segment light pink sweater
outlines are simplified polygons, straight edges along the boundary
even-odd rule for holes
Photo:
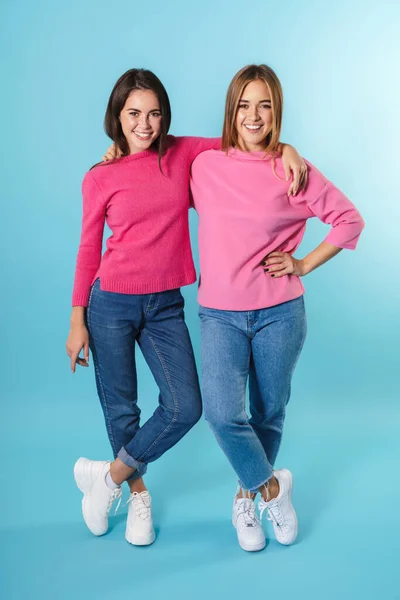
[[[353,204],[308,161],[308,188],[294,197],[287,197],[288,184],[285,180],[281,158],[275,158],[275,176],[271,159],[266,159],[263,152],[243,152],[232,148],[228,154],[219,150],[210,150],[198,155],[192,166],[191,188],[194,206],[199,215],[200,282],[198,300],[200,304],[206,307],[225,310],[255,310],[279,304],[301,296],[305,292],[300,277],[290,275],[275,279],[265,272],[260,263],[265,256],[274,251],[295,253],[303,238],[307,219],[315,216],[332,227],[325,241],[340,248],[354,249],[364,225],[363,219]]]

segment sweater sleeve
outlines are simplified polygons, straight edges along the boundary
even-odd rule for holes
[[[102,246],[106,209],[106,204],[101,191],[98,185],[90,172],[85,175],[82,185],[83,207],[82,227],[80,243],[77,258],[72,301],[72,306],[87,306],[92,281],[100,265],[102,252]]]
[[[221,138],[214,138],[192,137],[185,137],[181,139],[184,140],[187,150],[190,163],[192,163],[199,154],[205,151],[214,149],[219,151],[221,148]]]
[[[309,184],[307,189],[304,193],[308,208],[312,214],[325,223],[331,225],[331,229],[326,238],[325,241],[339,248],[348,249],[355,249],[359,238],[364,226],[364,220],[356,208],[348,198],[337,188],[313,167],[309,171]]]

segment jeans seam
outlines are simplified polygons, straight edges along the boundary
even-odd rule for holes
[[[142,462],[145,455],[160,441],[174,424],[177,420],[178,410],[178,405],[174,391],[169,376],[167,368],[163,359],[151,335],[144,329],[142,333],[147,335],[160,362],[169,387],[174,404],[174,412],[171,421],[163,430],[147,449],[135,460]]]
[[[118,454],[117,453],[113,432],[109,415],[108,406],[107,396],[105,392],[103,383],[98,364],[97,354],[94,342],[94,339],[92,335],[90,335],[92,355],[93,355],[95,372],[97,376],[99,382],[99,386],[104,407],[104,411],[106,418],[106,425],[113,451],[114,455]],[[90,329],[90,316],[88,311],[88,324]]]
[[[96,279],[91,286],[90,289],[88,301],[86,312],[87,312],[87,320],[89,321],[90,308],[94,287],[97,281],[97,279]]]
[[[147,304],[145,312],[146,312],[147,315],[151,310],[153,310],[157,309],[159,304],[159,300],[160,294],[151,294]],[[154,304],[152,306],[153,297],[156,296]]]

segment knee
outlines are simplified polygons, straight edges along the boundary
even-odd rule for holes
[[[191,404],[186,408],[178,412],[177,419],[181,424],[187,427],[187,430],[191,429],[195,425],[196,425],[201,418],[202,414],[202,404],[200,398],[199,401]]]
[[[231,414],[224,412],[215,411],[215,410],[211,408],[205,409],[205,419],[213,431],[218,434],[222,434],[226,431],[230,431],[238,426],[245,425],[248,421],[247,414],[237,415]]]

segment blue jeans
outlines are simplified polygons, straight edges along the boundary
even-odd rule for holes
[[[190,430],[201,417],[201,398],[197,373],[190,337],[184,319],[184,300],[179,289],[152,294],[136,295],[101,291],[98,278],[93,284],[86,314],[86,318],[95,370],[97,389],[104,414],[108,435],[114,455],[127,465],[135,469],[131,479],[140,478],[146,471],[148,463],[154,461],[175,444]],[[140,426],[140,411],[137,401],[137,378],[135,358],[135,342],[136,340],[160,390],[158,406],[147,422]]]
[[[303,296],[269,308],[251,311],[226,311],[200,307],[202,358],[202,391],[205,416],[221,447],[239,478],[239,483],[244,489],[255,491],[270,478],[281,441],[286,408],[290,395],[292,375],[306,336],[306,321]],[[249,391],[250,419],[246,412],[246,385],[249,379]]]

